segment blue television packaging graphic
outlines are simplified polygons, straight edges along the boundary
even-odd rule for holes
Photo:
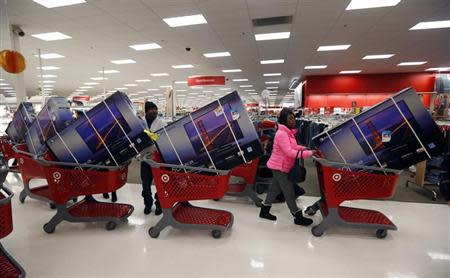
[[[236,91],[227,95],[172,123],[166,127],[157,131],[158,137],[156,144],[162,158],[166,163],[214,167],[218,169],[231,169],[262,155],[263,151],[258,137],[253,124],[248,115],[245,107]]]
[[[18,143],[22,143],[24,140],[25,134],[27,130],[34,120],[35,118],[35,112],[32,104],[28,102],[21,102],[16,112],[14,113],[12,121],[9,123],[5,132],[12,141]]]
[[[340,162],[379,166],[396,169],[403,169],[440,153],[443,145],[443,135],[413,88],[406,88],[400,92],[340,125],[322,133],[313,138],[315,144],[327,159]]]
[[[138,118],[129,99],[124,93],[116,92],[85,113],[73,123],[57,135],[47,141],[48,147],[59,161],[79,163],[87,163],[109,165],[120,165],[134,157],[151,144],[151,140],[144,132],[145,123]]]
[[[38,114],[27,132],[25,139],[28,149],[32,153],[39,155],[44,153],[47,148],[46,147],[45,142],[52,137],[58,132],[62,130],[71,123],[73,119],[67,99],[63,97],[51,97]]]

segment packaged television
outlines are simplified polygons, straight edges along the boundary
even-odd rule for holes
[[[35,112],[32,103],[28,102],[21,102],[17,110],[14,114],[11,122],[9,123],[5,132],[8,134],[9,139],[17,143],[21,143],[24,141],[24,137],[27,130],[34,120],[35,118]]]

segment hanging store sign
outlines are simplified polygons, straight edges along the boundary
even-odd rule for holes
[[[225,76],[195,76],[193,77],[189,77],[188,80],[188,86],[221,86],[225,85]]]

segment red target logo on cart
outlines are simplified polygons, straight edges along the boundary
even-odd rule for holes
[[[332,177],[333,181],[338,182],[340,181],[342,177],[341,178],[341,174],[337,173],[333,174]]]
[[[61,178],[61,173],[59,172],[54,172],[53,175],[53,177],[56,183],[59,183],[59,181]]]
[[[170,178],[169,175],[165,174],[164,173],[161,177],[161,180],[165,183],[169,182]]]

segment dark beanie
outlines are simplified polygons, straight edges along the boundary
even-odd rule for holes
[[[148,110],[153,109],[158,109],[155,103],[151,102],[147,102],[149,101],[145,102],[145,112],[146,114]]]

